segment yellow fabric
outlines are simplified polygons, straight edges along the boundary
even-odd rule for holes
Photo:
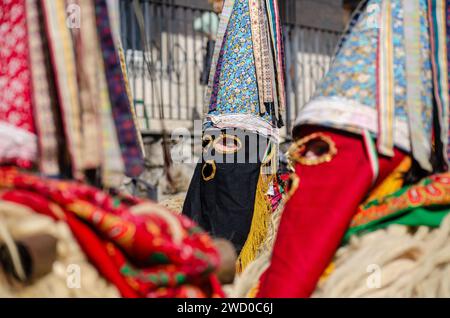
[[[376,199],[380,199],[402,188],[403,186],[403,177],[406,172],[410,169],[412,161],[410,157],[406,157],[388,177],[377,187],[369,194],[369,196],[363,204],[365,204]]]
[[[254,210],[250,231],[247,239],[237,261],[237,272],[241,273],[245,268],[249,264],[255,259],[258,249],[264,241],[268,232],[268,225],[269,225],[272,208],[270,203],[266,195],[267,194],[272,175],[267,175],[261,172],[258,182],[256,192]]]
[[[326,281],[334,271],[335,269],[335,263],[333,262],[331,262],[325,270],[322,275],[319,281],[319,285],[320,284]]]
[[[246,298],[256,298],[257,295],[259,291],[259,287],[260,285],[258,281],[258,284],[251,289],[247,295]]]

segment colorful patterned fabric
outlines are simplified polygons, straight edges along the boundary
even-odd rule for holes
[[[252,43],[252,33],[248,2],[247,0],[236,0],[232,15],[231,14],[227,32],[224,39],[221,56],[218,62],[220,65],[220,72],[216,72],[214,83],[213,97],[210,106],[210,110],[209,114],[232,113],[251,113],[255,115],[259,115],[259,104],[254,55]],[[267,120],[268,116],[266,113],[265,117]]]
[[[99,36],[104,60],[106,75],[112,107],[112,111],[122,152],[122,156],[124,161],[126,174],[131,177],[137,177],[143,172],[143,155],[139,143],[128,96],[118,53],[115,46],[108,14],[108,8],[105,0],[100,0],[95,2],[95,9]]]
[[[120,147],[117,133],[112,111],[111,100],[109,94],[108,85],[105,72],[105,65],[99,40],[95,41],[96,49],[94,50],[96,65],[94,79],[97,88],[96,95],[97,99],[99,121],[101,129],[100,146],[102,150],[101,159],[102,176],[101,177],[102,185],[106,188],[118,188],[122,183],[125,173],[125,168]],[[94,5],[90,4],[93,9],[83,7],[85,17],[82,21],[85,23],[90,20],[87,14],[92,14],[92,22],[96,23]]]
[[[394,104],[394,94],[393,90],[394,82],[394,61],[393,57],[394,53],[393,36],[394,31],[393,14],[394,7],[389,0],[381,2],[380,25],[378,39],[377,54],[378,55],[376,77],[377,83],[376,102],[378,109],[378,149],[381,155],[393,156],[393,146],[394,142],[393,138]]]
[[[442,142],[445,153],[444,157],[448,164],[447,156],[448,122],[449,107],[450,107],[448,90],[449,92],[449,79],[447,63],[446,29],[446,7],[445,0],[428,0],[429,11],[428,12],[428,18],[430,22],[431,53],[431,57],[433,72],[433,85],[435,101],[437,108],[438,120],[441,128],[440,135],[435,137]]]
[[[26,7],[25,0],[0,0],[0,141],[0,164],[13,163],[25,168],[32,167],[37,158],[37,141],[33,119],[32,105],[30,64],[28,58],[28,50],[29,52]]]
[[[63,120],[64,126],[64,135],[66,142],[66,147],[70,157],[70,162],[73,177],[80,180],[84,178],[83,171],[84,170],[83,161],[85,153],[82,138],[81,108],[78,93],[79,89],[77,80],[75,59],[73,43],[71,32],[66,23],[66,10],[65,3],[61,1],[46,0],[42,0],[42,8],[45,17],[46,33],[48,40],[51,59],[58,97],[58,103]]]
[[[34,120],[39,142],[39,169],[44,175],[55,176],[60,173],[60,169],[58,161],[61,147],[60,138],[62,131],[61,119],[56,114],[56,91],[51,74],[50,56],[47,47],[48,43],[45,34],[45,30],[42,13],[39,6],[38,0],[27,0],[26,4],[29,46],[29,56],[31,65],[32,83],[33,88],[32,92],[33,112]]]
[[[404,9],[402,0],[369,0],[363,11],[355,17],[354,25],[345,37],[328,73],[319,86],[312,100],[301,109],[296,125],[310,123],[332,127],[358,133],[366,129],[376,136],[381,133],[378,126],[379,110],[377,92],[382,79],[378,78],[379,68],[378,49],[382,46],[379,41],[380,33],[384,26],[379,23],[384,2],[390,2],[392,30],[391,42],[385,44],[392,46],[393,55],[391,62],[393,75],[391,91],[394,100],[393,119],[385,122],[388,135],[392,134],[394,145],[406,151],[411,151],[411,138],[408,115],[409,111],[407,104],[407,86],[405,41],[411,39],[405,39]],[[415,127],[415,133],[422,135],[425,142],[426,153],[424,155],[429,160],[431,149],[432,132],[433,94],[432,68],[430,54],[431,50],[429,33],[428,10],[427,0],[418,0],[420,9],[420,38],[414,40],[419,44],[421,57],[420,68],[420,109],[416,110],[420,117],[423,127]],[[386,116],[392,116],[387,111]]]
[[[130,111],[131,111],[138,140],[138,143],[141,149],[143,156],[145,156],[145,152],[143,139],[141,133],[139,122],[137,118],[135,109],[133,105],[133,97],[128,75],[127,70],[125,56],[123,49],[122,44],[119,40],[117,44],[117,45],[123,77],[124,77],[125,84],[127,95],[129,99],[130,107]]]
[[[81,136],[84,147],[84,151],[87,155],[83,156],[83,165],[84,169],[95,169],[100,167],[102,159],[101,147],[98,147],[101,138],[100,127],[98,123],[99,114],[98,109],[98,95],[100,92],[96,74],[98,71],[98,61],[97,57],[99,48],[94,7],[92,0],[80,0],[78,3],[82,9],[83,17],[81,21],[82,25],[78,28],[71,29],[74,40],[76,62],[80,104],[81,110],[81,117],[82,131]]]
[[[267,12],[269,17],[270,25],[271,42],[274,47],[275,54],[276,58],[275,67],[277,79],[277,87],[279,96],[278,99],[278,114],[282,115],[286,107],[285,84],[285,68],[284,47],[284,43],[282,39],[282,31],[279,7],[278,6],[278,0],[266,0],[266,4],[268,8]],[[282,120],[281,115],[279,120]],[[279,126],[282,126],[281,122]]]
[[[421,67],[422,53],[420,47],[420,43],[416,41],[405,41],[406,66],[407,65],[405,76],[407,84],[406,88],[407,100],[407,109],[409,121],[409,127],[411,142],[411,149],[413,156],[425,170],[432,171],[432,167],[427,156],[430,152],[430,142],[423,133],[422,115],[420,112],[421,96],[421,88],[422,84],[421,77]],[[415,1],[411,1],[403,0],[404,10],[404,35],[406,39],[420,38],[421,23],[419,2]]]
[[[213,273],[219,264],[219,256],[210,238],[188,219],[171,212],[152,202],[125,197],[113,197],[95,188],[78,183],[45,179],[29,174],[24,174],[13,168],[0,168],[0,200],[10,201],[24,205],[35,211],[67,222],[87,256],[103,275],[118,287],[124,297],[217,297],[223,295]]]
[[[221,21],[210,78],[210,82],[205,99],[207,114],[205,121],[205,127],[252,129],[254,131],[277,139],[278,135],[277,129],[282,123],[281,113],[285,103],[284,88],[284,74],[281,55],[281,36],[273,36],[281,33],[277,15],[272,14],[278,10],[271,1],[259,0],[227,0],[221,17]],[[276,25],[271,25],[274,20]],[[228,116],[232,116],[228,121]]]
[[[58,102],[64,125],[64,132],[67,150],[70,156],[70,161],[73,176],[77,179],[83,179],[83,157],[84,155],[81,132],[81,111],[78,93],[78,88],[74,50],[73,42],[71,33],[66,23],[66,8],[64,2],[48,0],[42,0],[42,9],[44,13],[48,40],[53,69],[58,95]]]
[[[380,229],[385,228],[393,224],[399,224],[413,226],[421,226],[438,227],[441,222],[450,211],[450,173],[442,173],[425,178],[418,184],[406,187],[399,190],[382,198],[371,201],[361,206],[353,219],[347,232],[344,238],[344,242],[348,241],[352,235],[360,235]]]

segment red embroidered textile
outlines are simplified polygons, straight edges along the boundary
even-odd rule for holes
[[[192,222],[184,217],[170,212],[152,202],[133,200],[119,200],[95,188],[74,182],[67,182],[40,178],[36,176],[21,173],[14,168],[0,168],[0,200],[10,201],[30,207],[35,211],[55,218],[65,220],[87,256],[102,274],[119,289],[124,297],[222,297],[223,293],[213,273],[219,264],[219,256],[208,235],[202,231]],[[129,204],[133,201],[138,204]]]
[[[37,143],[32,115],[31,94],[31,81],[30,64],[28,58],[28,45],[25,0],[0,0],[0,123],[0,164],[9,163],[26,168],[31,167],[37,156]]]
[[[363,140],[360,136],[345,133],[318,127],[302,127],[302,135],[318,132],[330,137],[336,145],[337,155],[329,162],[313,166],[296,164],[296,173],[300,180],[298,189],[287,203],[283,213],[272,257],[271,265],[261,279],[258,297],[270,298],[283,297],[309,297],[314,290],[319,278],[330,262],[349,224],[359,205],[371,188],[372,178],[372,171]],[[397,149],[393,158],[379,157],[379,180],[384,179],[400,162],[405,156]]]

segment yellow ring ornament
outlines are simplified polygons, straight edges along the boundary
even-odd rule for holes
[[[331,138],[327,136],[322,133],[313,133],[297,141],[292,144],[288,151],[288,155],[289,159],[295,162],[299,163],[303,165],[310,166],[318,165],[323,163],[330,162],[337,153],[337,149],[335,144]],[[326,144],[328,148],[326,152],[322,154],[318,155],[314,157],[306,157],[307,152],[313,149],[308,149],[308,143],[315,140],[321,141]]]
[[[208,181],[212,180],[215,176],[217,168],[214,160],[207,160],[204,164],[202,168],[202,176],[204,181]],[[213,171],[207,176],[205,176],[205,167],[206,169],[209,165]]]
[[[213,142],[213,139],[211,135],[204,135],[202,139],[202,144],[203,152],[206,153],[207,153],[208,150]]]
[[[221,134],[218,138],[214,140],[213,145],[214,149],[218,152],[224,154],[230,154],[238,152],[242,147],[242,143],[240,139],[236,136],[225,134]],[[223,141],[228,139],[230,139],[235,142],[234,143],[231,149],[229,145],[228,144],[223,142]]]
[[[284,200],[286,202],[290,199],[297,190],[299,186],[300,182],[300,178],[294,173],[291,173],[289,178],[290,181],[289,190]]]

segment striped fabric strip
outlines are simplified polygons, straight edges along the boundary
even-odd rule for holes
[[[279,15],[279,10],[277,0],[265,0],[267,13],[269,24],[269,28],[271,36],[271,43],[275,57],[275,62],[274,64],[276,77],[276,81],[277,96],[275,106],[277,115],[284,111],[286,103],[284,80],[284,72],[282,50],[281,44],[282,42],[282,38],[281,25]]]
[[[273,91],[273,87],[272,85],[273,81],[272,76],[273,72],[271,67],[271,63],[270,61],[273,55],[269,44],[269,37],[267,13],[265,5],[262,1],[259,7],[260,11],[261,37],[262,42],[261,45],[262,64],[263,80],[263,97],[264,103],[274,103]]]
[[[432,171],[432,167],[430,162],[431,148],[431,143],[426,137],[422,121],[421,106],[421,96],[423,91],[423,87],[421,78],[422,72],[422,58],[420,38],[421,32],[420,6],[419,1],[403,0],[404,24],[404,30],[406,57],[407,105],[408,109],[409,127],[412,151],[413,156],[424,170]]]
[[[448,127],[449,90],[448,75],[446,37],[446,7],[445,0],[428,0],[428,14],[430,25],[430,34],[431,48],[432,52],[431,56],[433,75],[433,81],[434,95],[436,100],[436,104],[438,108],[438,118],[441,131],[440,139],[443,145],[445,154],[448,153],[448,144],[447,146],[449,128]],[[444,157],[448,165],[448,157],[445,155]]]
[[[80,106],[78,98],[78,88],[76,75],[74,49],[71,34],[66,24],[66,10],[64,1],[42,0],[41,2],[45,17],[46,25],[46,30],[49,41],[51,56],[56,82],[59,103],[63,119],[64,127],[68,150],[71,160],[73,177],[76,179],[83,179],[83,171],[82,160],[84,152],[82,142],[81,133]]]
[[[280,80],[280,76],[284,76],[284,72],[283,63],[280,63],[280,59],[281,53],[280,48],[281,44],[278,40],[281,33],[281,29],[279,29],[278,11],[277,0],[264,0],[266,4],[266,8],[268,24],[269,28],[268,29],[270,36],[270,44],[274,53],[275,61],[272,61],[275,76],[273,80],[272,86],[274,90],[274,106],[275,116],[279,116],[281,112],[285,105],[284,92],[284,84]],[[278,118],[279,124],[282,123],[282,119]]]
[[[450,0],[446,0],[446,33],[447,39],[446,37],[447,53],[447,74],[450,74],[450,23]],[[447,147],[447,160],[450,160],[450,115],[449,118],[449,122],[448,120],[449,128],[449,133]],[[448,83],[449,89],[449,97],[450,95],[450,76],[449,79],[449,85]]]
[[[252,34],[252,40],[254,57],[256,73],[259,101],[260,112],[263,114],[267,112],[266,111],[264,101],[264,90],[262,52],[262,42],[261,33],[260,10],[260,4],[259,0],[249,0],[249,6]],[[255,111],[253,108],[252,110],[253,114]]]
[[[213,96],[213,86],[218,72],[217,67],[223,44],[229,22],[234,6],[235,0],[225,0],[222,12],[220,17],[220,21],[217,35],[216,40],[212,62],[211,66],[212,65],[210,73],[208,86],[205,91],[204,104],[204,113],[207,114],[210,110],[209,108],[212,103],[212,99],[216,97]]]
[[[37,157],[38,148],[36,132],[33,118],[32,99],[32,84],[30,70],[31,66],[28,56],[29,51],[26,8],[26,0],[2,0],[0,4],[0,164],[14,164],[27,169],[34,167]]]
[[[83,157],[83,167],[86,169],[96,169],[100,167],[101,163],[101,148],[99,147],[101,135],[99,124],[98,104],[98,84],[95,77],[98,66],[96,56],[96,50],[98,50],[98,40],[93,2],[89,0],[78,0],[78,3],[83,9],[82,25],[80,29],[75,28],[71,29],[75,43],[79,92],[81,112],[82,130],[82,140],[84,147],[85,154],[90,154]]]
[[[275,52],[277,56],[278,54],[277,48],[278,50],[278,48],[276,44],[277,42],[276,22],[275,11],[274,4],[273,0],[265,0],[266,4],[266,9],[268,14],[268,18],[270,29],[271,39],[271,43]]]
[[[127,95],[129,99],[130,106],[130,110],[135,124],[136,132],[138,139],[138,143],[141,149],[141,153],[145,158],[145,151],[144,144],[138,119],[137,118],[133,102],[133,98],[132,91],[130,85],[127,68],[124,51],[122,44],[119,40],[116,46],[118,46],[118,50],[122,72],[124,77]]]
[[[42,21],[42,15],[38,4],[39,0],[26,0],[26,7],[29,44],[29,57],[31,66],[31,70],[33,110],[33,115],[39,142],[39,169],[42,174],[49,176],[55,176],[60,173],[58,160],[59,152],[57,121],[55,110],[56,105],[54,96],[50,89],[50,73],[48,59],[49,59],[45,41],[44,27]]]
[[[91,74],[92,78],[91,85],[95,85],[95,97],[98,114],[99,131],[100,135],[101,163],[101,177],[102,185],[106,188],[117,188],[121,185],[125,171],[124,163],[122,158],[116,130],[114,123],[106,78],[104,64],[99,39],[96,31],[95,36],[91,53],[95,63],[95,73]],[[92,0],[80,0],[83,8],[83,28],[88,23],[96,29],[95,9]]]
[[[144,171],[144,162],[142,152],[138,142],[137,132],[135,127],[129,98],[126,91],[126,87],[121,65],[119,55],[116,49],[110,22],[108,8],[105,0],[97,0],[95,3],[95,10],[97,26],[105,68],[106,76],[112,108],[112,111],[118,138],[122,153],[122,157],[125,164],[125,171],[127,176],[132,177],[137,177]]]
[[[273,0],[275,16],[276,26],[275,31],[276,29],[276,39],[277,39],[276,43],[277,51],[276,49],[277,55],[277,73],[278,93],[279,97],[278,100],[279,108],[278,113],[284,112],[286,105],[285,87],[284,70],[284,65],[283,58],[284,60],[282,45],[283,38],[282,33],[281,19],[279,13],[278,0]]]
[[[394,96],[393,92],[394,82],[393,59],[392,18],[392,10],[390,0],[385,0],[382,2],[381,19],[381,25],[383,26],[380,30],[378,60],[378,70],[377,89],[379,122],[378,151],[382,154],[388,156],[394,156],[393,146],[394,106]]]
[[[108,87],[105,74],[105,69],[99,41],[97,41],[98,50],[96,54],[96,59],[98,64],[97,68],[96,79],[99,88],[98,97],[98,102],[100,117],[102,148],[102,174],[101,172],[102,185],[106,188],[118,188],[122,183],[125,172],[125,168],[121,153],[120,147],[113,118],[111,102],[109,96]]]
[[[365,129],[362,131],[367,153],[370,163],[372,170],[372,185],[375,185],[379,175],[379,162],[375,143],[370,133],[367,129]]]

